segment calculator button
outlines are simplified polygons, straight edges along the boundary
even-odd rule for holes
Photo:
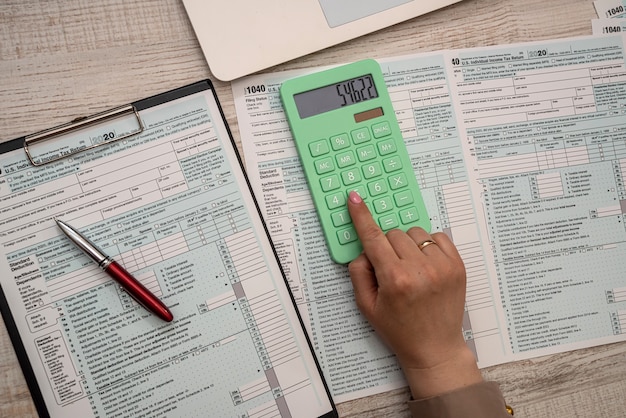
[[[410,207],[410,208],[402,210],[399,213],[401,222],[404,224],[408,224],[416,221],[419,220],[419,214],[416,208],[414,207]]]
[[[394,194],[394,201],[397,207],[400,207],[408,205],[413,203],[414,201],[413,196],[410,190],[407,190]]]
[[[315,161],[315,168],[318,175],[324,174],[333,171],[335,168],[332,157],[329,157]]]
[[[375,124],[372,126],[372,130],[374,138],[379,138],[390,135],[391,133],[391,128],[389,122],[384,122]]]
[[[386,231],[395,228],[399,226],[398,219],[396,215],[392,213],[381,217],[377,219],[382,230]]]
[[[340,244],[346,244],[350,242],[356,241],[358,237],[354,228],[355,227],[349,227],[349,228],[341,230],[337,232],[337,236]]]
[[[357,153],[359,161],[362,162],[370,160],[376,158],[376,153],[375,149],[373,145],[370,145],[357,149]]]
[[[337,189],[340,187],[340,181],[338,176],[336,175],[331,175],[331,176],[320,179],[320,184],[323,191],[326,192]]]
[[[335,209],[339,207],[345,206],[346,202],[345,196],[343,192],[339,192],[326,196],[326,202],[328,209]]]
[[[383,194],[387,192],[388,188],[384,180],[380,180],[374,182],[368,183],[368,190],[371,196],[375,196]]]
[[[387,196],[378,199],[374,199],[374,209],[377,214],[383,213],[393,209],[393,204],[391,198]]]
[[[355,159],[353,151],[347,151],[336,155],[336,159],[338,167],[340,168],[344,168],[352,165],[356,163],[356,159]]]
[[[357,169],[345,171],[341,173],[343,184],[347,186],[361,181],[361,177],[360,173],[357,167]]]
[[[344,149],[350,146],[348,135],[344,133],[339,135],[333,136],[330,139],[333,150],[337,151],[343,149]]]
[[[396,190],[406,186],[408,182],[406,177],[404,173],[398,173],[400,174],[393,175],[388,178],[389,183],[390,187],[392,190]]]
[[[402,167],[402,163],[399,157],[395,156],[393,156],[383,160],[383,166],[386,173],[388,173],[396,171],[401,169]]]
[[[339,226],[345,225],[351,222],[351,219],[347,210],[343,210],[331,214],[331,218],[334,226],[337,227],[341,227]]]
[[[310,154],[314,157],[315,157],[326,154],[330,151],[328,144],[326,140],[320,140],[309,144],[309,148]]]
[[[352,131],[351,134],[354,144],[360,144],[369,141],[371,138],[369,130],[367,127],[362,128],[358,129]]]
[[[348,189],[346,193],[346,197],[351,191],[355,191],[364,201],[367,197],[367,194],[364,186],[362,185],[358,185],[358,186],[351,188]]]
[[[387,155],[393,153],[395,153],[397,150],[395,143],[393,140],[389,139],[390,140],[385,140],[377,143],[378,151],[381,156]]]
[[[375,177],[380,176],[382,173],[381,165],[377,162],[371,162],[373,163],[363,165],[362,168],[363,174],[365,179],[371,179]]]

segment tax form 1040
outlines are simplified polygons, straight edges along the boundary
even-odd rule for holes
[[[29,162],[19,140],[4,145],[0,160],[0,282],[2,286],[0,306],[40,416],[60,417],[157,416],[187,417],[192,416],[337,416],[295,308],[211,85],[205,81],[134,103],[128,117],[124,111],[103,125],[82,125],[80,130],[63,134],[58,150],[39,135],[26,146],[37,167]],[[166,324],[139,306],[55,227],[54,216],[69,221],[114,258],[171,308],[176,320]]]
[[[418,182],[431,217],[432,231],[443,231],[452,238],[465,262],[468,280],[463,332],[481,367],[626,339],[626,284],[624,280],[626,241],[626,60],[625,37],[609,36],[555,40],[402,56],[379,60]],[[294,71],[251,76],[232,83],[247,169],[269,225],[302,312],[306,312],[312,332],[318,336],[313,347],[324,355],[321,362],[337,402],[405,385],[394,359],[370,331],[355,305],[347,269],[333,265],[324,248],[323,238],[277,91],[284,79],[300,74]]]

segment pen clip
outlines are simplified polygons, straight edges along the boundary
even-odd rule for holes
[[[48,129],[26,136],[24,140],[24,150],[31,164],[35,166],[42,166],[99,146],[126,138],[143,132],[144,128],[143,124],[136,109],[132,103],[90,116],[76,118],[71,122]],[[33,149],[52,139],[73,133],[77,133],[79,137],[73,146],[65,145],[57,148],[44,146],[40,155]],[[105,131],[96,131],[88,129],[106,122],[117,121],[117,126],[109,126]]]

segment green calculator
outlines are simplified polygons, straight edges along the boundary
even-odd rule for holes
[[[396,228],[406,230],[417,225],[430,232],[430,222],[384,80],[379,64],[373,60],[365,60],[285,81],[280,91],[283,104],[332,259],[341,265],[350,262],[360,254],[362,247],[348,213],[346,204],[349,192],[354,190],[364,199],[376,221],[384,232]]]

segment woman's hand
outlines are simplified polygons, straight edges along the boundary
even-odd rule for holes
[[[456,248],[443,232],[430,235],[421,228],[412,228],[406,233],[399,230],[391,230],[385,235],[374,221],[367,207],[356,192],[351,192],[348,203],[348,209],[364,249],[363,253],[349,264],[349,268],[358,307],[385,343],[395,352],[409,384],[414,398],[420,399],[437,395],[482,381],[474,356],[465,343],[462,333],[462,323],[465,299],[466,281],[465,268]],[[433,243],[422,246],[429,241]]]

